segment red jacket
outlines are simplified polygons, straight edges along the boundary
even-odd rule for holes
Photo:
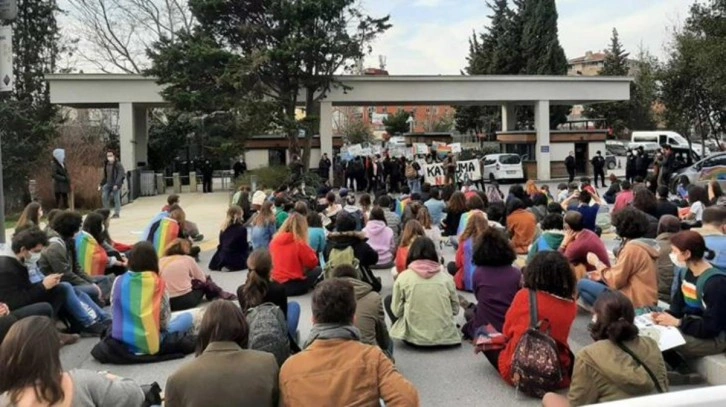
[[[318,260],[317,255],[313,249],[304,241],[295,240],[292,233],[286,232],[276,234],[270,243],[269,248],[273,264],[272,276],[272,280],[278,283],[282,284],[292,280],[305,280],[305,270],[310,270],[318,266]]]
[[[550,336],[558,343],[560,354],[560,360],[566,374],[561,384],[561,388],[568,388],[571,378],[567,372],[571,372],[573,362],[569,348],[568,341],[571,327],[577,314],[577,307],[575,301],[562,299],[541,291],[537,295],[537,304],[539,321],[546,319],[550,321]],[[512,360],[517,346],[521,338],[528,329],[530,321],[529,306],[529,293],[527,288],[518,291],[514,298],[512,303],[506,314],[502,334],[509,338],[506,346],[499,356],[499,372],[503,379],[512,386]]]
[[[407,269],[406,263],[409,249],[408,247],[399,246],[396,253],[395,262],[395,266],[398,273],[401,273]]]

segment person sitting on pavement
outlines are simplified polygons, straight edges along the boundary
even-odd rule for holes
[[[323,225],[323,219],[321,214],[311,210],[307,215],[306,218],[308,225],[308,231],[309,245],[316,253],[318,255],[319,263],[322,266],[321,260],[326,246],[327,240],[326,231]]]
[[[437,226],[439,226],[443,220],[445,215],[445,204],[440,198],[440,191],[437,187],[433,187],[431,190],[429,199],[424,202],[424,206],[427,208],[431,216],[433,223]]]
[[[26,227],[34,227],[32,226],[40,227],[40,220],[43,216],[43,210],[41,206],[38,202],[30,202],[24,209],[15,226],[16,230],[22,229]]]
[[[210,400],[214,400],[214,404],[247,407],[277,407],[279,400],[279,389],[278,380],[279,368],[273,353],[248,349],[250,328],[242,310],[227,301],[214,301],[208,306],[201,323],[196,348],[196,358],[182,366],[166,380],[164,405],[173,406],[204,407],[210,405]]]
[[[209,263],[209,270],[220,271],[224,270],[231,271],[238,271],[246,269],[246,261],[249,249],[249,244],[247,238],[247,229],[244,225],[244,216],[243,211],[238,205],[231,205],[227,211],[225,220],[221,227],[219,235],[219,243],[216,251]]]
[[[240,306],[242,310],[248,310],[264,303],[271,303],[279,307],[286,319],[290,338],[295,338],[297,334],[297,329],[300,316],[300,306],[298,302],[294,301],[288,301],[288,296],[285,287],[271,279],[272,267],[272,259],[269,252],[265,249],[259,249],[252,252],[247,260],[249,272],[245,283],[237,288],[237,294]]]
[[[672,250],[670,240],[672,236],[681,231],[681,227],[680,220],[675,216],[669,215],[665,215],[659,219],[658,234],[656,239],[660,248],[659,255],[656,261],[658,285],[658,299],[667,303],[671,303],[671,298],[672,288],[674,284],[675,267],[670,258],[670,254]]]
[[[465,195],[458,191],[453,193],[448,201],[446,209],[446,216],[443,222],[444,229],[442,234],[445,236],[449,236],[453,243],[456,239],[461,217],[467,210]]]
[[[400,217],[395,214],[391,209],[391,198],[387,195],[382,195],[377,198],[377,203],[380,208],[383,209],[386,222],[387,226],[393,231],[394,235],[394,241],[398,244],[402,230],[402,227]]]
[[[447,270],[454,278],[455,285],[458,290],[474,291],[474,275],[476,267],[473,260],[476,250],[476,243],[481,235],[490,227],[485,213],[481,212],[477,212],[472,215],[464,231],[460,237],[460,243],[457,249],[454,262],[447,263]]]
[[[622,191],[617,194],[613,208],[612,212],[613,216],[627,207],[633,202],[634,198],[633,192],[631,188],[631,184],[628,180],[624,180],[621,184]]]
[[[506,226],[517,254],[527,254],[529,247],[534,240],[537,229],[537,224],[536,217],[530,212],[526,210],[525,202],[517,198],[511,198],[507,204],[507,211]]]
[[[355,290],[351,283],[342,279],[332,279],[321,282],[314,291],[312,300],[313,326],[303,352],[291,356],[282,367],[279,378],[281,399],[280,406],[318,406],[327,405],[336,406],[353,405],[378,406],[381,400],[388,406],[416,406],[420,404],[418,393],[414,386],[398,372],[390,359],[378,347],[360,343],[360,331],[353,325],[356,311]]]
[[[566,236],[563,230],[563,219],[562,215],[556,214],[547,214],[540,223],[539,225],[542,232],[538,238],[533,243],[530,247],[525,264],[529,264],[535,255],[540,251],[557,250]]]
[[[363,211],[356,205],[356,199],[354,195],[348,195],[346,198],[345,204],[341,213],[347,215],[355,220],[355,231],[361,231],[365,224],[365,219]]]
[[[113,321],[110,333],[111,337],[126,346],[130,352],[139,355],[155,355],[159,353],[166,353],[167,344],[165,340],[172,334],[189,332],[193,326],[193,318],[191,313],[182,313],[172,318],[170,302],[165,282],[159,275],[159,261],[154,247],[151,243],[142,241],[135,244],[128,257],[128,272],[116,278],[111,293],[111,306]]]
[[[658,213],[657,212],[658,203],[654,194],[643,185],[641,185],[633,188],[634,195],[634,199],[632,203],[632,207],[645,213],[649,223],[648,229],[644,237],[649,238],[656,238],[659,219],[656,217]]]
[[[569,187],[567,183],[561,183],[559,184],[558,185],[558,192],[555,201],[556,203],[561,204],[570,194]]]
[[[699,185],[690,185],[688,188],[688,195],[687,200],[689,207],[687,211],[680,216],[683,221],[693,228],[701,227],[702,223],[702,216],[705,209],[709,204],[707,190]]]
[[[82,231],[91,236],[84,236],[83,240],[90,238],[103,249],[97,253],[93,250],[79,248],[79,239],[76,239],[75,251],[80,268],[89,275],[93,271],[84,269],[86,263],[85,256],[92,257],[92,263],[98,262],[99,268],[103,267],[104,274],[120,275],[126,272],[126,259],[117,251],[111,246],[105,243],[104,228],[104,219],[102,215],[93,211],[87,215],[83,222]],[[85,258],[80,260],[79,255]]]
[[[443,260],[441,249],[441,245],[442,239],[441,232],[439,228],[433,221],[430,215],[428,210],[425,206],[421,206],[418,211],[416,219],[421,225],[424,229],[426,236],[434,242],[439,258]]]
[[[111,281],[110,277],[104,275],[90,276],[81,267],[76,258],[76,251],[74,239],[76,235],[80,231],[82,224],[82,217],[79,213],[71,211],[64,211],[55,217],[51,226],[52,230],[49,236],[48,246],[44,248],[38,263],[40,270],[44,275],[61,274],[61,281],[69,283],[78,291],[84,292],[97,304],[103,306],[107,301],[110,289]]]
[[[672,202],[668,199],[669,195],[669,191],[668,186],[662,185],[657,188],[657,204],[655,217],[659,219],[666,215],[670,215],[678,217],[678,207]]]
[[[574,301],[576,279],[567,260],[561,253],[554,251],[545,251],[537,254],[527,267],[524,276],[524,288],[518,291],[506,313],[502,333],[508,339],[503,349],[483,352],[488,361],[496,368],[503,379],[510,385],[514,385],[515,376],[512,367],[515,352],[523,335],[530,329],[530,298],[533,291],[536,298],[538,319],[549,321],[550,337],[557,343],[563,376],[558,388],[565,388],[569,385],[571,368],[574,361],[568,343],[571,328],[577,313],[577,307]]]
[[[407,259],[410,246],[414,240],[420,237],[425,237],[425,231],[419,222],[415,220],[412,220],[407,223],[402,234],[399,246],[398,246],[395,257],[395,266],[397,275],[403,272],[407,269]]]
[[[649,395],[669,391],[665,363],[655,340],[644,336],[639,336],[639,330],[634,323],[635,313],[632,304],[628,298],[619,292],[607,292],[598,299],[593,308],[593,323],[589,330],[594,343],[586,346],[576,354],[571,385],[566,397],[555,393],[547,393],[543,400],[543,407],[564,407],[588,405]]]
[[[127,406],[142,406],[146,398],[141,386],[132,380],[84,369],[64,371],[60,359],[61,338],[56,329],[54,321],[44,316],[33,316],[24,319],[14,325],[0,347],[0,363],[3,373],[0,377],[0,404],[4,406]]]
[[[369,283],[361,281],[357,276],[357,270],[351,265],[340,265],[333,270],[332,277],[348,281],[354,288],[356,299],[356,308],[354,324],[360,331],[360,342],[367,344],[377,346],[388,356],[392,359],[393,351],[393,342],[391,341],[386,323],[382,299],[379,293],[375,292]]]
[[[145,240],[153,244],[157,252],[157,257],[162,257],[166,248],[174,239],[190,239],[185,230],[186,214],[182,208],[178,205],[174,205],[169,208],[170,210],[168,217],[162,218],[155,222],[151,225]],[[190,255],[199,261],[200,247],[196,246],[192,246]]]
[[[685,344],[662,353],[669,367],[668,378],[671,385],[694,384],[702,382],[703,378],[689,369],[688,362],[706,356],[723,354],[726,348],[726,273],[708,262],[715,257],[715,253],[707,247],[704,238],[695,231],[682,231],[671,237],[672,254],[671,258],[675,266],[686,270],[677,283],[679,288],[674,294],[670,307],[666,312],[652,314],[653,322],[659,325],[677,327],[685,339]]]
[[[280,192],[275,196],[274,201],[275,212],[276,226],[277,229],[280,229],[282,225],[287,219],[289,215],[285,208],[286,203],[287,205],[287,200],[284,196],[284,193]]]
[[[273,264],[272,280],[282,285],[285,289],[288,296],[294,296],[303,295],[312,289],[317,281],[322,271],[319,264],[317,255],[308,244],[307,220],[300,214],[292,213],[275,235],[269,246],[269,250]]]
[[[461,336],[456,326],[455,318],[458,314],[459,304],[453,279],[448,273],[443,272],[433,242],[425,236],[416,238],[411,245],[406,262],[407,271],[399,275],[394,283],[392,295],[385,298],[386,310],[393,324],[389,336],[417,346],[457,346],[461,344]]]
[[[461,216],[457,230],[457,236],[459,236],[463,233],[472,214],[485,212],[487,208],[487,204],[479,195],[475,195],[467,198],[466,205],[467,211]]]
[[[473,290],[477,303],[470,304],[460,296],[460,304],[465,310],[466,323],[462,329],[465,339],[476,339],[476,331],[490,323],[497,331],[502,332],[506,313],[514,297],[521,287],[522,273],[518,268],[512,265],[516,259],[516,254],[511,244],[504,233],[493,228],[487,228],[476,239],[473,261],[476,267],[473,277]]]
[[[384,210],[379,207],[374,207],[371,211],[369,220],[363,230],[368,240],[367,242],[370,247],[378,253],[378,262],[370,267],[380,269],[389,269],[393,266],[393,262],[396,246],[394,234],[391,228],[387,226]]]
[[[381,281],[371,272],[371,267],[378,263],[378,252],[371,247],[367,242],[367,238],[365,233],[361,231],[357,231],[357,219],[345,211],[336,216],[336,231],[329,234],[327,238],[327,243],[324,255],[326,265],[325,270],[325,277],[328,278],[333,269],[338,266],[339,257],[346,257],[345,250],[352,250],[352,254],[357,263],[358,270],[361,280],[371,284],[375,292],[380,292],[381,288]],[[353,261],[353,259],[345,259],[348,261]]]
[[[277,229],[276,224],[276,219],[273,210],[273,204],[265,200],[261,206],[257,214],[250,220],[251,230],[251,244],[253,251],[262,248],[268,248]]]
[[[583,217],[582,222],[584,228],[591,231],[596,232],[597,215],[601,205],[601,201],[599,197],[588,192],[588,190],[584,190],[574,194],[569,198],[564,201],[561,205],[563,210],[567,211],[570,204],[571,199],[579,199],[579,204],[574,210],[582,214]],[[591,205],[591,201],[595,200],[595,203]]]
[[[612,172],[609,176],[610,185],[608,189],[604,195],[603,194],[603,199],[606,203],[610,204],[614,204],[618,193],[621,192],[621,183],[619,179]]]
[[[704,209],[702,220],[703,224],[701,228],[690,229],[703,236],[708,248],[714,251],[715,257],[709,262],[722,270],[726,270],[726,235],[723,233],[726,228],[726,208],[719,206],[712,206]]]
[[[546,195],[540,192],[538,192],[533,195],[532,200],[532,206],[528,210],[534,214],[538,223],[541,222],[544,217],[547,213],[547,207],[548,203]]]
[[[204,235],[199,233],[199,230],[196,223],[185,219],[184,228],[186,235],[190,237],[194,242],[199,242],[204,240]],[[167,204],[161,208],[162,213],[170,213],[172,207],[176,205],[181,207],[180,201],[182,200],[178,194],[170,194],[167,199]]]
[[[607,249],[601,239],[592,231],[584,228],[582,213],[574,211],[569,211],[565,214],[564,221],[565,236],[558,248],[564,255],[575,269],[578,279],[583,277],[586,271],[594,271],[595,267],[589,264],[587,258],[588,253],[595,253],[599,260],[609,267],[610,261]]]
[[[626,208],[615,216],[613,223],[622,240],[622,244],[616,255],[617,259],[615,265],[609,267],[594,253],[588,253],[587,258],[589,264],[595,266],[596,270],[587,274],[588,278],[580,280],[578,284],[578,292],[586,308],[592,306],[600,294],[608,290],[618,290],[627,296],[633,303],[636,308],[651,307],[656,305],[658,301],[658,291],[657,272],[655,260],[659,257],[660,246],[656,240],[643,238],[648,228],[648,219],[642,211],[634,208]]]
[[[109,230],[110,228],[111,210],[104,208],[99,208],[93,212],[100,214],[103,218],[103,225],[104,225],[102,233],[104,239],[103,243],[106,247],[107,252],[111,253],[112,250],[114,250],[120,255],[130,251],[132,246],[130,245],[119,242],[111,238]],[[50,212],[47,219],[50,224]]]

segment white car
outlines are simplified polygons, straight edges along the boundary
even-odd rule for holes
[[[484,156],[482,163],[483,178],[489,180],[490,182],[506,180],[513,180],[522,181],[524,178],[523,166],[521,157],[517,154],[505,154],[492,154]]]

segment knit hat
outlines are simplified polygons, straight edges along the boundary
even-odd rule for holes
[[[252,201],[252,205],[255,205],[262,206],[265,200],[266,196],[264,192],[260,190],[257,190],[253,195]]]
[[[342,198],[346,197],[348,194],[348,189],[346,188],[341,188],[339,191],[339,196]]]

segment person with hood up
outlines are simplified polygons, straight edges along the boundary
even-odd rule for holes
[[[360,331],[360,341],[365,344],[377,346],[390,358],[392,358],[393,352],[393,344],[390,338],[385,319],[382,299],[379,293],[375,292],[370,284],[364,282],[357,278],[357,271],[352,265],[340,265],[335,268],[332,274],[333,278],[340,279],[349,282],[353,287],[355,293],[356,305],[354,324]]]
[[[342,213],[346,213],[354,219],[356,223],[355,228],[356,231],[361,231],[365,223],[364,215],[362,211],[359,207],[355,205],[356,201],[355,195],[350,195],[346,196],[345,200],[345,204],[342,209]]]
[[[56,208],[63,209],[68,208],[68,194],[70,193],[71,185],[71,180],[65,164],[65,149],[55,149],[53,151],[52,172],[53,186],[56,203]]]
[[[538,238],[533,243],[530,247],[525,264],[529,264],[537,253],[541,251],[557,250],[560,246],[565,237],[563,229],[563,216],[556,214],[548,214],[543,219],[540,224],[542,232]]]
[[[456,317],[460,308],[453,279],[448,273],[442,272],[442,267],[439,263],[434,243],[428,237],[419,237],[412,242],[407,259],[407,272],[400,274],[394,283],[392,295],[384,299],[386,310],[393,324],[390,333],[391,337],[402,340],[416,346],[452,346],[461,344],[461,336],[456,326]]]
[[[313,288],[323,270],[318,267],[318,256],[308,243],[308,228],[306,218],[299,214],[293,213],[288,218],[273,238],[269,245],[269,251],[271,255],[273,264],[272,280],[284,286],[287,296],[293,296],[303,295]]]
[[[342,211],[336,218],[336,232],[333,232],[328,235],[326,248],[324,253],[324,257],[326,264],[330,263],[333,251],[340,251],[352,248],[354,257],[358,262],[359,271],[362,280],[372,285],[373,289],[378,293],[381,289],[381,281],[370,271],[371,267],[378,263],[378,252],[371,247],[367,242],[367,238],[365,233],[361,231],[356,231],[356,220],[346,211]],[[330,264],[334,268],[339,264]]]
[[[371,267],[379,269],[392,268],[394,256],[396,249],[396,245],[393,230],[387,224],[383,209],[379,207],[374,207],[371,211],[370,218],[363,230],[368,240],[368,245],[378,253],[378,260],[376,264]]]
[[[587,257],[588,263],[595,267],[595,271],[588,273],[588,278],[580,280],[577,286],[580,297],[584,302],[586,306],[592,306],[602,293],[609,290],[618,290],[628,297],[632,301],[635,308],[640,308],[657,305],[658,299],[658,290],[657,273],[655,259],[659,257],[660,247],[656,240],[643,238],[648,228],[648,220],[643,212],[633,208],[626,208],[615,216],[613,223],[623,242],[617,256],[617,261],[614,266],[609,267],[599,259],[595,253],[588,253]]]
[[[570,388],[566,397],[555,393],[547,393],[543,400],[544,407],[562,407],[588,405],[649,395],[668,391],[668,382],[665,363],[656,342],[651,338],[638,335],[638,329],[634,323],[635,314],[633,305],[627,297],[618,292],[606,292],[598,299],[594,307],[593,323],[590,328],[590,334],[595,342],[581,349],[576,356]]]
[[[98,190],[102,192],[102,199],[104,208],[111,209],[111,198],[114,202],[114,211],[113,218],[119,218],[121,209],[121,191],[125,177],[125,170],[121,163],[118,161],[114,152],[109,150],[106,155],[106,160],[103,167],[104,173]]]

